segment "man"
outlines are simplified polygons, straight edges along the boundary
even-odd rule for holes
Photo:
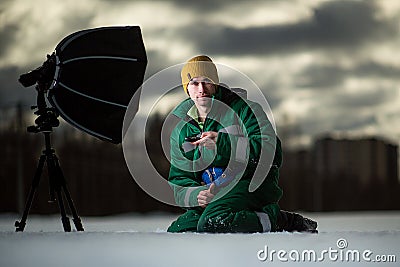
[[[282,160],[281,145],[269,120],[259,104],[242,98],[228,88],[220,85],[216,66],[208,56],[196,56],[188,61],[181,70],[182,85],[189,98],[181,103],[173,112],[179,121],[171,135],[171,165],[169,179],[177,203],[188,210],[168,227],[168,232],[183,232],[187,231],[204,232],[258,232],[281,231],[303,231],[316,232],[316,223],[297,214],[280,211],[278,202],[282,195],[282,191],[278,185],[279,171]],[[253,178],[261,182],[260,186],[251,193],[248,189]]]

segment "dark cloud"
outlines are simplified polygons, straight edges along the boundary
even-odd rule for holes
[[[313,114],[302,119],[298,126],[304,134],[311,135],[318,135],[322,133],[334,131],[356,131],[364,128],[371,125],[376,125],[376,116],[373,112],[367,113],[369,114],[359,112],[355,109],[350,109],[342,108],[339,104],[334,106],[328,106],[322,109],[316,110]]]
[[[280,87],[279,82],[273,79],[271,79],[266,82],[262,84],[260,84],[260,88],[272,110],[276,108],[281,104],[285,97]]]
[[[339,66],[333,65],[313,65],[302,72],[296,79],[296,87],[319,88],[323,89],[326,88],[331,88],[340,85],[349,74],[347,70]]]
[[[333,64],[316,64],[307,68],[296,77],[296,86],[301,88],[302,87],[322,89],[327,89],[339,86],[343,83],[346,78],[351,77],[358,77],[363,78],[367,77],[380,79],[384,78],[400,80],[400,68],[392,65],[387,65],[372,61],[368,61],[366,62],[362,62],[353,67],[344,67]]]
[[[333,122],[328,128],[323,130],[327,132],[332,131],[356,131],[366,127],[372,125],[376,124],[376,116],[373,114],[365,115],[358,113],[349,116],[349,113],[345,111],[340,111],[328,114],[324,114],[324,117],[320,117],[315,120],[311,119],[307,126],[314,127],[316,132],[321,132],[320,124],[321,125],[325,124],[323,121],[329,120]]]
[[[268,0],[237,0],[231,1],[233,0],[203,0],[199,1],[193,0],[166,0],[162,3],[169,3],[173,5],[177,9],[183,10],[189,12],[197,13],[203,15],[205,11],[209,14],[214,12],[218,13],[229,6],[238,5],[248,4],[253,5],[259,2],[263,1],[264,2]],[[135,2],[142,3],[147,2],[144,0],[98,0],[102,2],[122,4]],[[269,0],[274,1],[276,0]]]
[[[92,12],[92,14],[85,13],[83,14],[73,14],[65,15],[65,16],[61,18],[63,22],[63,24],[67,27],[63,30],[66,32],[68,31],[72,33],[73,32],[89,28],[93,19],[95,18],[95,12]]]
[[[390,88],[378,88],[375,90],[360,90],[356,93],[352,93],[340,92],[341,93],[328,92],[318,97],[316,96],[318,103],[310,113],[311,114],[302,120],[302,129],[307,131],[316,133],[322,130],[327,131],[335,130],[342,131],[347,131],[358,130],[370,125],[377,125],[376,118],[379,112],[381,112],[379,107],[384,104],[389,103],[396,93],[396,89]]]
[[[146,79],[150,77],[160,71],[164,69],[174,65],[178,63],[177,62],[173,62],[169,60],[168,55],[166,54],[161,50],[147,49],[146,51],[148,62],[146,69],[146,73],[145,78]],[[179,73],[176,75],[180,75]]]
[[[392,22],[377,18],[376,13],[378,10],[372,1],[333,1],[326,2],[314,10],[313,16],[309,20],[305,20],[297,23],[277,25],[261,27],[237,28],[221,25],[208,25],[202,22],[197,23],[197,27],[191,27],[182,35],[186,39],[190,39],[195,40],[195,43],[199,50],[206,50],[212,53],[228,55],[282,53],[289,52],[295,52],[299,50],[326,49],[352,49],[368,42],[391,37],[397,30],[398,24]]]
[[[5,12],[5,11],[8,7],[9,4],[12,3],[13,0],[3,0],[1,1],[0,2],[0,15]]]
[[[9,47],[10,47],[14,44],[16,35],[19,29],[19,26],[15,24],[10,24],[6,25],[2,26],[4,27],[0,27],[0,57],[4,56],[7,52]]]
[[[264,2],[267,0],[251,0],[253,1],[245,0],[234,0],[236,1],[228,0],[203,0],[199,1],[177,0],[172,0],[168,2],[170,2],[174,4],[176,6],[183,9],[189,9],[196,13],[200,12],[201,16],[203,16],[203,12],[207,11],[208,12],[220,12],[222,8],[223,9],[228,7],[228,6],[248,4],[249,5],[255,5],[259,2]]]
[[[377,87],[375,91],[368,90],[364,90],[360,88],[357,93],[347,94],[344,93],[337,96],[332,106],[334,108],[335,105],[340,109],[352,110],[351,114],[352,114],[361,108],[373,108],[374,106],[378,106],[382,104],[387,103],[392,99],[395,94],[396,89],[390,88],[381,88]]]
[[[394,97],[398,95],[397,88],[386,87],[377,87],[375,90],[359,88],[356,92],[336,91],[325,91],[313,95],[313,106],[307,115],[298,122],[302,130],[306,134],[317,134],[322,132],[337,131],[352,131],[361,130],[368,126],[377,126],[377,119],[384,111],[380,108],[385,105],[392,105]]]
[[[353,72],[354,75],[363,76],[368,76],[376,78],[385,78],[396,79],[400,79],[400,69],[396,66],[390,65],[386,65],[372,61],[361,63]]]
[[[363,128],[367,126],[377,124],[376,117],[374,114],[372,114],[364,116],[361,115],[349,117],[348,114],[337,114],[339,115],[336,119],[335,129],[333,130],[340,131],[355,131]]]
[[[11,67],[0,68],[0,92],[1,96],[0,101],[0,107],[9,107],[15,105],[19,102],[23,103],[23,105],[28,106],[35,104],[36,99],[35,98],[35,92],[34,87],[24,88],[18,81],[19,76],[23,73],[25,73],[25,71],[19,68],[14,66],[9,66]]]

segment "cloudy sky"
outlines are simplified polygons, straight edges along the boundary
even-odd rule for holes
[[[40,65],[63,37],[73,32],[88,28],[116,25],[137,25],[141,26],[148,57],[147,77],[167,67],[178,64],[197,54],[208,54],[217,62],[231,66],[249,76],[263,91],[271,106],[279,135],[293,132],[298,134],[297,142],[306,143],[314,136],[329,132],[363,135],[377,135],[389,138],[395,142],[400,141],[400,2],[396,0],[354,1],[293,0],[289,1],[249,1],[207,0],[199,1],[177,0],[170,1],[52,0],[0,0],[0,111],[13,106],[20,100],[27,107],[34,102],[35,90],[22,88],[17,81],[19,75]]]

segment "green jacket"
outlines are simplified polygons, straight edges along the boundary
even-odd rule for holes
[[[171,148],[171,164],[169,176],[169,181],[174,190],[174,194],[177,204],[183,207],[198,207],[197,196],[200,191],[206,189],[201,184],[201,175],[206,168],[211,166],[218,167],[228,167],[232,169],[237,169],[237,179],[252,179],[256,181],[271,182],[277,185],[278,176],[279,172],[275,171],[273,175],[267,175],[271,167],[277,169],[281,166],[282,158],[281,145],[268,118],[260,105],[254,102],[242,99],[228,89],[219,87],[214,97],[211,110],[206,119],[202,129],[193,118],[188,115],[188,111],[193,107],[194,103],[189,97],[176,107],[173,113],[177,120],[176,126],[172,132],[170,140]],[[196,147],[185,141],[185,137],[195,136],[208,131],[218,132],[218,136],[215,150],[200,147]],[[277,202],[282,194],[267,197]],[[275,194],[274,192],[265,192],[265,194]]]

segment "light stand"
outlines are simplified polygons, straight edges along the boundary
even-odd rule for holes
[[[141,87],[144,78],[147,62],[147,58],[140,27],[136,26],[113,26],[88,29],[72,33],[61,40],[51,55],[47,55],[47,59],[42,66],[20,76],[19,81],[25,88],[36,84],[37,96],[37,109],[34,113],[39,116],[35,121],[35,125],[28,127],[28,132],[38,133],[43,132],[45,139],[45,149],[40,157],[21,221],[15,222],[16,231],[23,231],[26,224],[27,217],[45,164],[46,163],[48,170],[51,203],[57,199],[63,225],[65,231],[71,231],[70,223],[65,211],[63,196],[66,200],[73,216],[73,221],[78,231],[83,231],[82,223],[78,216],[67,188],[66,183],[54,150],[51,146],[50,136],[54,127],[59,126],[58,116],[76,128],[102,140],[117,144],[122,142],[123,121],[130,101],[134,96],[138,103],[140,93],[135,95]],[[131,109],[132,117],[138,111]]]
[[[65,178],[62,171],[57,157],[54,150],[51,146],[51,141],[50,134],[52,133],[53,127],[57,127],[59,124],[58,115],[54,109],[47,106],[45,98],[45,94],[47,90],[45,84],[38,82],[36,89],[38,93],[37,100],[37,106],[31,108],[38,110],[33,113],[39,116],[35,121],[36,125],[28,127],[27,131],[33,133],[43,132],[45,139],[45,147],[39,160],[38,164],[32,183],[21,220],[15,222],[16,231],[20,232],[24,231],[27,219],[35,193],[39,184],[44,164],[46,163],[48,170],[49,186],[50,198],[49,202],[53,202],[57,200],[61,216],[62,224],[65,232],[71,232],[71,227],[69,219],[66,214],[63,197],[63,193],[73,217],[73,221],[77,231],[84,231],[81,220],[78,215],[67,187]]]

